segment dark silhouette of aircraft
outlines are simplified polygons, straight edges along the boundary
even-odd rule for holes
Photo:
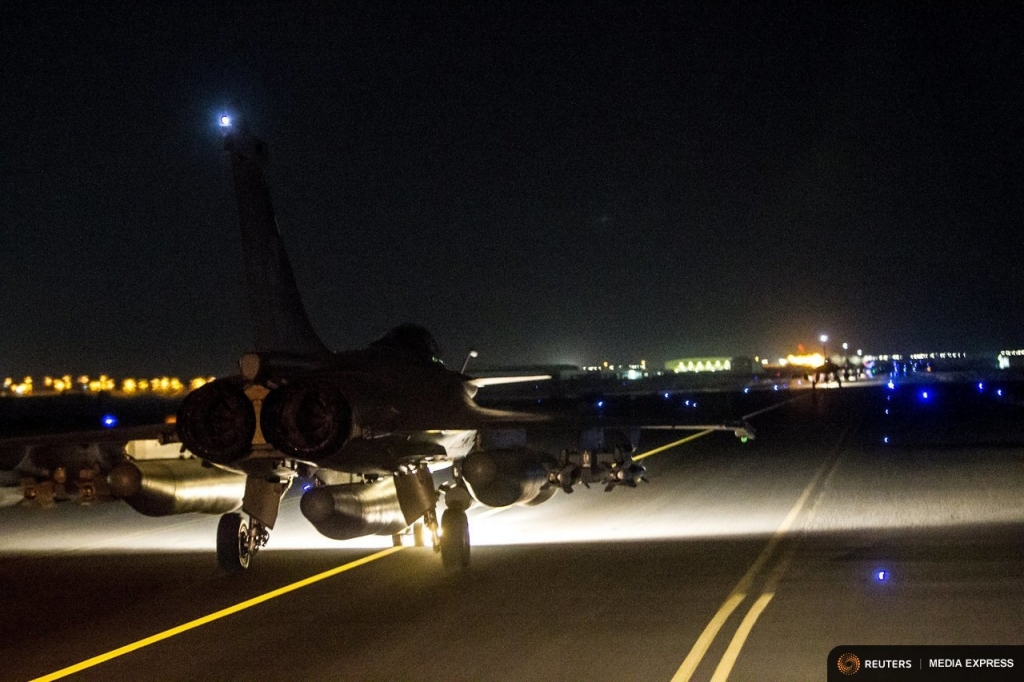
[[[509,382],[507,377],[475,379],[443,366],[435,339],[421,325],[402,324],[364,348],[332,353],[316,334],[304,308],[274,213],[266,177],[267,149],[263,142],[225,116],[221,123],[235,189],[254,346],[239,359],[239,374],[215,380],[191,392],[180,405],[176,423],[1,442],[0,447],[16,448],[102,448],[109,463],[106,480],[112,493],[143,514],[154,516],[194,512],[221,514],[216,541],[218,563],[232,572],[247,568],[275,525],[283,495],[297,479],[312,481],[300,500],[301,513],[325,536],[341,540],[374,534],[397,535],[415,527],[417,539],[429,532],[447,570],[460,571],[470,564],[470,538],[467,511],[474,499],[485,505],[537,504],[578,484],[602,483],[605,490],[636,486],[646,472],[631,457],[638,437],[634,428],[570,416],[487,409],[473,401],[477,390],[489,384]],[[750,438],[748,424],[692,427],[719,428]],[[445,509],[439,521],[436,509],[443,498]],[[440,484],[434,479],[437,470],[446,471]],[[527,382],[547,377],[520,377]]]

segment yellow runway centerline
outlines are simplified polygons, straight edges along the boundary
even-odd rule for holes
[[[92,667],[212,622],[323,580],[383,558],[402,549],[398,547],[392,547],[280,588],[151,636],[36,679],[31,682],[46,682],[59,679]]]

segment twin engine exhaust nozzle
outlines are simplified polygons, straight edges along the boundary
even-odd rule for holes
[[[300,379],[271,390],[260,402],[260,412],[258,421],[254,402],[237,379],[219,379],[194,390],[184,399],[178,414],[178,434],[185,448],[196,455],[218,464],[228,465],[250,454],[258,426],[267,443],[287,456],[306,461],[316,462],[337,453],[351,436],[354,425],[351,405],[337,387],[327,381],[312,379]]]

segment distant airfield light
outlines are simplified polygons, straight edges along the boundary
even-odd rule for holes
[[[106,428],[113,428],[117,426],[118,420],[116,416],[112,414],[107,414],[102,417],[101,421],[102,425]]]
[[[886,435],[883,439],[883,441],[885,444],[889,444],[890,440],[891,439],[887,436]]]
[[[686,400],[684,404],[687,406],[689,406],[691,405],[691,401],[690,400]]]
[[[778,384],[774,384],[776,385],[773,385],[773,390],[778,391],[779,389],[779,388]]]
[[[891,573],[885,569],[877,569],[874,573],[874,577],[876,581],[881,583],[889,581],[891,577]]]
[[[597,400],[596,406],[599,408],[603,408],[605,405],[605,401],[601,400],[599,400],[598,402]]]
[[[220,127],[225,128],[230,127],[232,123],[230,116],[226,115],[221,115],[219,118],[219,123]]]
[[[887,384],[887,386],[890,390],[894,390],[895,389],[895,385],[893,381],[890,380]]]
[[[890,409],[888,408],[885,409],[885,414],[888,415],[890,415]]]
[[[998,388],[996,392],[997,396],[1002,397],[1003,394],[1003,390]]]
[[[821,343],[826,343],[828,340],[828,335],[826,334],[822,334],[819,338]]]
[[[979,382],[977,386],[979,391],[983,391],[984,389],[984,383]]]
[[[929,400],[929,392],[927,391],[922,391],[922,399],[925,400]]]
[[[744,394],[748,394],[750,392],[750,388],[748,387],[744,387],[743,392]]]
[[[843,350],[848,350],[849,346],[848,343],[844,342],[842,345]]]
[[[670,397],[670,393],[669,392],[665,392],[664,394],[663,392],[663,396],[666,400],[667,399]]]

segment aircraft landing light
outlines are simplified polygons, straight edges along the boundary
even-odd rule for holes
[[[383,558],[402,549],[400,546],[389,548],[274,590],[151,636],[36,679],[31,682],[46,682],[59,679],[92,667],[204,625],[323,580]]]

